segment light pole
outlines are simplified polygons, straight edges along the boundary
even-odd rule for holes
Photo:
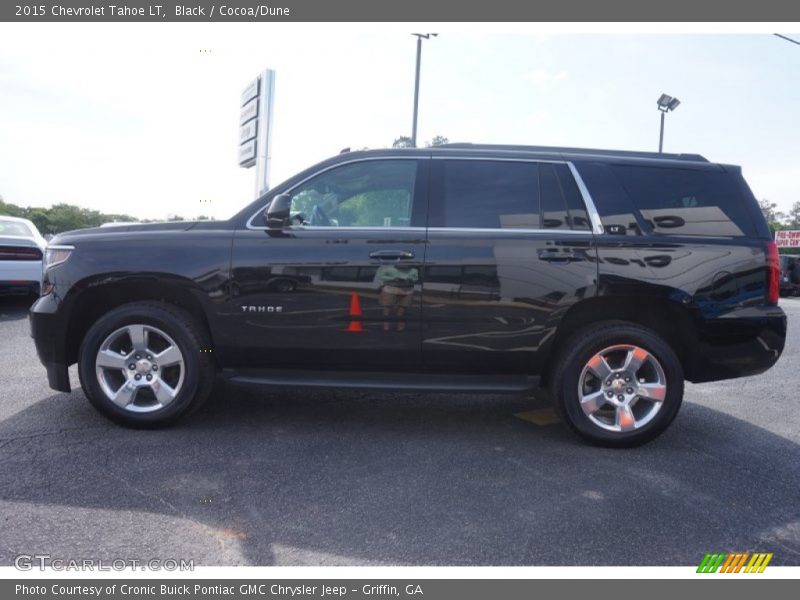
[[[417,131],[418,109],[419,86],[422,42],[423,39],[429,39],[432,37],[437,37],[438,33],[413,33],[412,35],[417,37],[416,63],[415,84],[413,118],[411,141],[411,147],[416,147]]]
[[[659,153],[663,153],[663,141],[665,118],[666,113],[671,111],[678,107],[681,101],[666,94],[662,94],[657,101],[658,110],[661,112],[660,121],[659,149]]]

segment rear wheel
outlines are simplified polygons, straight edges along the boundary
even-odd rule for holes
[[[635,446],[652,440],[667,428],[679,410],[683,395],[683,371],[679,360],[670,346],[653,331],[631,323],[619,321],[608,321],[587,329],[575,335],[563,346],[566,350],[558,358],[551,385],[551,392],[555,404],[564,419],[576,433],[595,444],[620,447]]]
[[[201,405],[211,392],[215,376],[215,368],[209,354],[210,344],[207,333],[183,310],[168,304],[153,302],[127,304],[110,312],[96,322],[88,332],[80,348],[79,371],[82,386],[87,397],[94,407],[107,417],[120,424],[133,427],[156,427],[168,425]]]

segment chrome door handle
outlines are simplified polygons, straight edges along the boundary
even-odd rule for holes
[[[554,249],[538,250],[538,258],[543,261],[554,262],[568,262],[578,260],[578,256],[572,251],[560,252]]]

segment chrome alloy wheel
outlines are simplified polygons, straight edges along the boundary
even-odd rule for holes
[[[578,392],[582,410],[592,423],[603,429],[614,432],[625,432],[637,430],[649,423],[662,408],[667,391],[666,378],[663,368],[657,359],[645,349],[634,345],[614,345],[600,351],[589,360],[583,369],[579,381]]]
[[[96,355],[95,368],[97,380],[105,396],[119,407],[128,411],[141,413],[157,411],[170,404],[181,390],[185,375],[185,364],[183,355],[175,341],[163,331],[151,325],[131,324],[116,330],[105,338]]]

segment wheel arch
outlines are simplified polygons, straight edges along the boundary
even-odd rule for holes
[[[555,335],[541,374],[541,385],[546,386],[549,382],[549,375],[559,354],[567,341],[578,331],[601,321],[617,320],[631,322],[651,329],[666,341],[673,349],[680,361],[687,378],[691,378],[692,368],[692,350],[697,338],[694,320],[689,310],[680,304],[662,297],[644,296],[623,296],[615,295],[588,298],[570,307],[557,326]]]
[[[162,302],[176,306],[188,312],[201,325],[213,341],[212,333],[206,310],[197,292],[193,290],[194,285],[191,281],[180,278],[165,279],[161,277],[141,276],[105,282],[95,280],[78,287],[82,290],[71,299],[72,306],[65,340],[66,346],[65,350],[68,365],[77,362],[80,345],[89,329],[98,319],[111,310],[126,304],[143,301],[153,301]]]

